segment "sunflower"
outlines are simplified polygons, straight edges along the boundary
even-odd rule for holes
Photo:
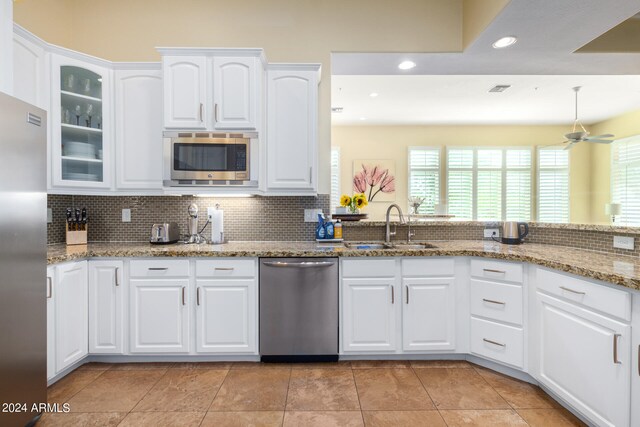
[[[357,208],[363,208],[367,206],[368,204],[367,198],[366,198],[365,194],[361,193],[354,195],[355,204]]]
[[[349,206],[352,202],[352,201],[351,197],[345,194],[341,196],[340,201],[340,205],[344,207],[345,207]]]

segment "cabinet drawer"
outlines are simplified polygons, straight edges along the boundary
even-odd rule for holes
[[[631,293],[624,291],[615,289],[544,269],[539,267],[537,270],[537,288],[546,292],[585,306],[617,317],[629,321],[631,320]]]
[[[395,276],[395,259],[356,259],[354,260],[343,260],[342,265],[342,277],[391,277]]]
[[[402,268],[402,277],[415,276],[421,277],[434,276],[453,276],[455,270],[453,258],[403,258],[401,262]]]
[[[189,260],[184,260],[165,259],[161,260],[148,260],[130,261],[130,277],[182,277],[189,276]]]
[[[480,278],[521,283],[523,282],[523,265],[520,263],[514,263],[501,261],[487,260],[472,259],[470,268],[471,276]]]
[[[522,368],[524,363],[524,355],[523,330],[520,328],[513,327],[475,318],[471,318],[471,352],[481,356]]]
[[[196,276],[201,277],[255,277],[256,273],[256,264],[254,259],[242,260],[235,259],[231,260],[225,259],[201,260],[196,261]]]
[[[520,285],[505,284],[474,279],[470,279],[470,304],[471,314],[510,323],[521,325],[523,318],[523,291]]]

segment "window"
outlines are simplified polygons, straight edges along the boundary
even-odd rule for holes
[[[435,214],[434,205],[439,203],[440,183],[440,148],[409,147],[409,197],[422,197],[426,200],[420,207],[418,213],[423,214]],[[408,208],[410,213],[412,208]]]
[[[558,147],[538,148],[538,221],[542,222],[565,223],[569,222],[569,151]]]
[[[330,159],[331,166],[331,184],[330,207],[330,212],[334,213],[336,207],[340,206],[340,147],[331,147],[331,161]]]
[[[531,216],[531,148],[468,148],[449,148],[447,154],[447,193],[449,213],[455,215],[457,219],[489,221],[494,220],[529,220]]]
[[[611,178],[612,188],[612,202],[621,204],[621,211],[620,215],[616,217],[615,223],[619,225],[636,226],[640,226],[640,136],[636,136],[616,141],[612,144],[612,174]]]

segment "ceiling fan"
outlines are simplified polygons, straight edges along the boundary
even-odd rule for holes
[[[606,144],[610,144],[614,140],[604,139],[602,138],[611,138],[615,136],[612,134],[605,134],[594,136],[590,136],[578,118],[578,93],[582,86],[577,86],[572,88],[575,93],[575,119],[573,125],[572,131],[564,135],[566,139],[562,144],[567,144],[564,149],[568,150],[574,145],[580,142],[588,142]]]

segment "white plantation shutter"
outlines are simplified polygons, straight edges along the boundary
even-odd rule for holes
[[[619,225],[636,226],[640,226],[640,137],[636,136],[616,141],[612,144],[612,174],[611,178],[612,188],[612,203],[621,203],[621,214],[617,216],[615,223]]]
[[[452,148],[447,151],[447,191],[449,210],[458,219],[470,219],[486,221],[497,220],[518,220],[527,221],[531,219],[531,148],[470,148]]]
[[[468,220],[473,219],[474,193],[474,150],[465,148],[466,149],[449,149],[447,152],[447,196],[448,210],[449,214],[455,215],[456,219],[464,219]]]
[[[531,149],[528,148],[524,149],[507,149],[505,162],[506,170],[505,174],[506,178],[505,193],[505,211],[504,219],[508,221],[527,221],[531,219],[532,169],[531,171],[532,155]]]
[[[554,147],[538,148],[538,221],[543,222],[565,223],[569,222],[569,151]]]
[[[419,207],[419,213],[426,214],[434,214],[434,204],[439,203],[440,183],[440,148],[409,147],[409,197],[415,197],[417,196],[425,198],[425,202]]]
[[[340,196],[341,198],[340,189],[340,149],[336,147],[331,148],[331,185],[330,206],[331,212],[335,212],[336,207],[340,206]]]

